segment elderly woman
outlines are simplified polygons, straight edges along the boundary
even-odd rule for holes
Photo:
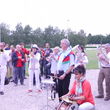
[[[59,97],[60,97],[68,93],[69,89],[70,80],[71,76],[71,71],[74,67],[75,61],[74,54],[72,53],[72,49],[71,49],[69,40],[67,39],[62,39],[61,42],[61,46],[62,50],[59,54],[59,55],[57,66],[57,70],[58,82],[58,93]],[[59,101],[61,101],[60,99]]]
[[[32,92],[33,88],[33,79],[35,73],[36,88],[36,92],[41,92],[40,85],[39,75],[40,73],[40,66],[39,62],[40,58],[40,54],[38,50],[38,46],[35,44],[34,44],[31,49],[31,51],[29,57],[29,71],[28,69],[29,73],[29,88],[28,92]]]
[[[76,101],[78,104],[79,105],[78,110],[94,110],[95,108],[95,103],[93,97],[90,83],[86,80],[85,75],[85,69],[83,65],[81,65],[77,66],[74,70],[75,78],[75,83],[74,81],[72,89],[69,91],[69,93],[65,95],[66,97],[66,95],[70,97],[68,98],[73,101]]]

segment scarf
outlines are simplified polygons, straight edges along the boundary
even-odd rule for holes
[[[67,57],[71,51],[71,48],[69,46],[66,51],[64,51],[62,50],[59,55],[59,62],[62,63],[65,57]],[[60,58],[61,54],[63,54],[62,57],[61,56]]]
[[[59,53],[58,62],[57,66],[58,70],[62,70],[61,69],[63,63],[63,59],[64,61],[65,57],[67,57],[71,51],[71,48],[69,46],[66,51],[63,51],[63,50]]]
[[[76,95],[79,96],[83,93],[82,86],[83,81],[84,82],[86,78],[84,76],[79,79],[81,80],[77,80],[76,78]]]

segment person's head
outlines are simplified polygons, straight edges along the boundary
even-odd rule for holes
[[[18,43],[18,45],[16,45],[16,49],[17,51],[21,51],[21,47]]]
[[[4,49],[4,45],[3,42],[0,42],[0,49]]]
[[[31,50],[32,52],[36,52],[39,48],[38,48],[37,44],[33,44]]]
[[[84,52],[84,47],[81,45],[78,46],[79,51]]]
[[[81,77],[85,76],[86,72],[86,70],[84,66],[82,65],[77,66],[74,70],[75,78],[78,80],[80,80]]]
[[[24,48],[24,43],[22,41],[20,44],[21,48]]]
[[[106,53],[110,52],[110,44],[108,43],[104,45],[106,52]]]
[[[50,44],[48,43],[46,43],[45,46],[45,48],[50,48]]]
[[[67,39],[63,39],[62,38],[61,43],[60,45],[63,50],[66,50],[70,45],[70,41]]]
[[[15,49],[14,45],[10,45],[10,49],[13,50]]]
[[[9,48],[9,44],[5,44],[5,48]]]
[[[59,51],[59,47],[57,45],[53,50],[53,51],[56,55]]]

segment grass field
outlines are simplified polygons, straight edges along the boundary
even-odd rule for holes
[[[94,49],[86,49],[86,52],[89,62],[87,65],[87,69],[98,69],[98,60],[96,54],[97,54],[97,50],[93,48]]]
[[[95,48],[91,49],[93,48],[89,49],[86,49],[86,53],[89,61],[87,65],[87,69],[98,69],[98,60],[96,55],[97,53],[96,49]],[[26,73],[28,76],[28,67],[26,63]]]

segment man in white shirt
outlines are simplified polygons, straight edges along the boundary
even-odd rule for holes
[[[100,62],[100,66],[101,65],[98,79],[98,91],[99,95],[96,96],[96,98],[104,98],[104,99],[106,101],[110,100],[110,44],[105,44],[107,45],[103,45],[105,46],[101,48],[105,48],[105,53],[103,50],[99,55],[98,53],[98,58]],[[106,93],[106,97],[105,98],[104,97],[104,93],[103,84],[104,79],[105,79]]]
[[[72,48],[70,47],[70,43],[68,39],[62,39],[61,42],[61,46],[62,50],[59,55],[57,66],[57,76],[59,77],[58,80],[58,92],[59,98],[64,95],[68,93],[69,89],[70,80],[71,76],[71,72],[73,69],[75,65],[75,57],[72,51]],[[59,101],[61,101],[60,99]]]
[[[4,46],[2,42],[0,44],[0,79],[1,77],[0,84],[1,84],[0,87],[0,95],[4,95],[4,86],[5,80],[7,69],[6,65],[7,67],[7,63],[10,59],[10,58],[6,53],[4,50]]]

